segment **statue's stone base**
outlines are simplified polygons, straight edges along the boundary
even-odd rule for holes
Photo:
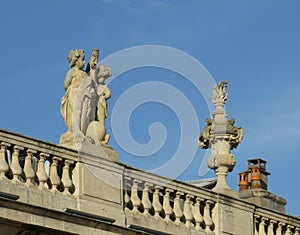
[[[76,149],[76,147],[74,143],[75,142],[74,135],[72,132],[67,132],[62,134],[61,133],[59,144],[65,147],[73,149]]]
[[[60,145],[69,148],[76,150],[80,154],[89,155],[99,157],[116,162],[118,162],[118,153],[112,149],[112,147],[106,144],[92,144],[85,140],[78,137],[75,137],[73,133],[71,132],[66,132],[61,135],[60,140]]]
[[[80,154],[88,154],[93,156],[102,157],[102,158],[116,162],[118,162],[118,153],[112,149],[113,148],[108,145],[97,145],[91,144],[85,141],[81,141],[77,146],[78,146],[78,149],[77,149]]]

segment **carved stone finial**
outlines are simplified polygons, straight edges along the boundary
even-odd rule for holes
[[[207,126],[203,130],[200,136],[198,141],[200,148],[204,149],[211,148],[211,155],[208,161],[208,166],[215,171],[218,179],[216,187],[214,188],[215,190],[224,189],[228,189],[229,187],[226,182],[226,177],[228,172],[232,171],[235,164],[235,159],[233,154],[231,154],[231,149],[236,148],[241,141],[243,137],[243,129],[240,127],[234,127],[235,119],[227,120],[227,114],[224,109],[224,106],[227,100],[228,96],[226,89],[228,87],[228,83],[225,81],[217,83],[218,85],[214,87],[213,92],[212,100],[216,108],[213,114],[211,119],[206,119]]]

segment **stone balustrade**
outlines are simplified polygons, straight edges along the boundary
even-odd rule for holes
[[[269,211],[263,209],[259,209],[254,215],[254,234],[257,235],[300,235],[300,222],[299,218],[293,217],[288,215],[280,214]]]
[[[300,235],[300,218],[288,215],[259,206],[249,201],[239,198],[238,193],[228,195],[194,186],[180,181],[170,179],[130,167],[118,162],[113,162],[96,155],[80,154],[76,151],[53,144],[16,134],[8,131],[0,130],[0,180],[1,186],[0,199],[10,195],[15,196],[15,203],[51,210],[68,215],[73,214],[107,221],[123,228],[159,234],[211,234],[218,235],[225,234],[266,235]],[[7,218],[8,214],[3,212],[2,217]],[[12,212],[10,219],[15,220]]]
[[[0,135],[0,180],[9,181],[15,184],[22,184],[35,187],[40,190],[47,189],[53,192],[61,192],[65,194],[73,194],[75,191],[75,186],[72,180],[72,173],[76,165],[76,157],[69,154],[65,154],[61,153],[55,149],[55,145],[35,140],[31,138],[25,138],[22,136],[1,130]]]
[[[125,172],[124,187],[124,196],[125,210],[135,214],[139,214],[148,217],[152,217],[165,222],[179,226],[184,226],[191,229],[208,233],[213,233],[215,226],[212,216],[212,212],[215,204],[214,194],[210,194],[206,191],[202,189],[198,189],[192,186],[174,181],[164,181],[162,177],[158,177],[148,173],[148,178],[138,175],[134,175],[132,169],[128,176]]]

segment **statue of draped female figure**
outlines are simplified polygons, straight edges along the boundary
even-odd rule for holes
[[[112,75],[112,69],[105,65],[98,65],[99,49],[93,49],[91,58],[85,71],[84,72],[85,63],[84,59],[85,59],[84,51],[76,49],[69,52],[68,59],[71,68],[67,73],[64,84],[65,94],[62,98],[61,103],[61,113],[68,129],[67,132],[62,134],[60,138],[60,144],[63,146],[78,150],[83,143],[98,146],[107,147],[111,148],[108,144],[109,136],[106,132],[105,121],[107,117],[107,99],[109,99],[111,94],[109,89],[105,82],[106,79]]]

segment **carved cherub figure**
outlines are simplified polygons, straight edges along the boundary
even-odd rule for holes
[[[97,108],[97,117],[99,121],[99,122],[104,124],[104,121],[107,116],[107,102],[106,100],[110,98],[111,95],[110,90],[106,84],[105,85],[105,81],[108,77],[112,76],[112,70],[106,65],[101,65],[100,67],[99,65],[99,70],[97,75],[98,81],[98,86],[97,93],[99,97]]]
[[[110,135],[106,134],[105,120],[107,117],[107,99],[109,99],[111,95],[110,90],[106,84],[105,85],[105,80],[112,75],[112,70],[106,65],[100,65],[92,64],[99,60],[94,60],[98,55],[96,51],[92,56],[94,58],[90,60],[91,69],[89,72],[90,76],[93,76],[95,81],[97,85],[97,96],[98,98],[96,110],[95,121],[91,122],[88,128],[87,133],[88,138],[94,140],[98,143],[102,144],[107,145],[109,140]]]

